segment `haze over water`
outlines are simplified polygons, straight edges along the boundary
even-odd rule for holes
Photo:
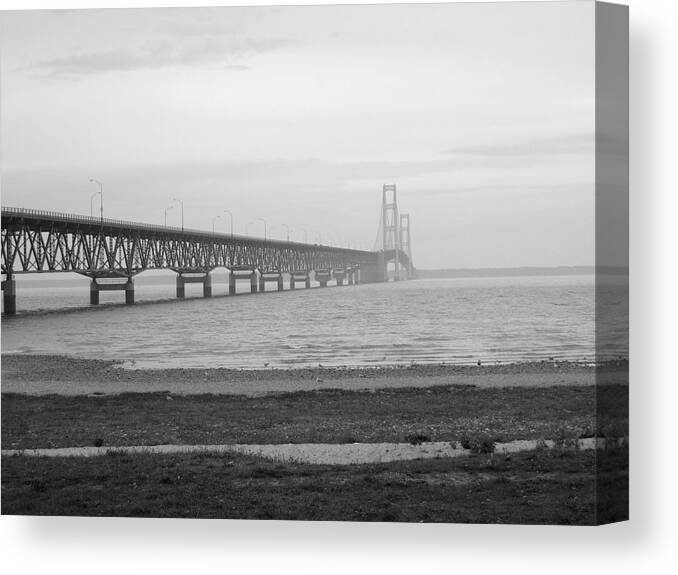
[[[189,285],[185,301],[173,299],[174,285],[136,285],[137,306],[124,306],[122,292],[102,292],[102,305],[90,308],[88,287],[18,288],[19,316],[2,320],[2,353],[61,354],[84,358],[126,360],[135,367],[156,368],[183,367],[224,367],[247,368],[281,367],[442,363],[508,362],[554,358],[581,361],[594,360],[594,276],[538,277],[432,279],[321,289],[202,299],[199,285]],[[605,357],[628,356],[628,340],[625,334],[627,297],[620,288],[619,298],[609,298],[611,317],[617,317],[618,347],[600,350]],[[217,295],[226,293],[224,278],[216,274],[212,291]]]

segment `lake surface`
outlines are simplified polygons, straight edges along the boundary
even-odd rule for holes
[[[188,284],[186,300],[174,300],[175,287],[169,276],[165,285],[136,283],[136,306],[125,306],[123,292],[100,292],[102,305],[89,307],[89,283],[35,288],[17,285],[18,316],[2,319],[2,353],[63,354],[86,358],[125,359],[137,367],[240,367],[244,368],[359,365],[426,363],[457,363],[531,361],[552,358],[591,362],[595,356],[595,305],[593,276],[537,277],[428,279],[394,283],[311,289],[203,299],[200,284]],[[617,343],[600,351],[605,358],[628,357],[628,297],[621,286],[613,296],[606,298],[607,316],[615,319],[606,326]],[[221,295],[227,292],[226,275],[214,275],[213,294]],[[244,281],[239,291],[249,289]]]

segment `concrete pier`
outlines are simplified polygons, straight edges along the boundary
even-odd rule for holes
[[[133,277],[128,277],[125,282],[118,281],[102,283],[96,278],[91,278],[90,289],[90,305],[98,305],[100,301],[99,292],[102,291],[125,291],[125,303],[132,306],[135,302],[135,291]],[[119,280],[124,279],[116,275],[114,278],[105,278]]]
[[[203,286],[203,297],[212,297],[212,279],[209,272],[180,272],[176,279],[176,297],[180,299],[185,298],[185,283],[201,283]]]
[[[344,282],[344,280],[346,276],[346,270],[344,269],[335,269],[333,274],[336,280],[336,285],[338,286],[342,286]]]
[[[90,283],[90,305],[97,305],[100,303],[99,296],[99,291],[96,280],[92,279]]]
[[[13,277],[9,276],[6,280],[2,281],[1,285],[3,294],[4,315],[16,315],[16,281]]]
[[[125,303],[128,305],[133,305],[135,302],[135,295],[134,284],[132,278],[128,278],[128,280],[125,286]]]
[[[292,290],[296,288],[295,284],[303,281],[306,288],[310,288],[310,281],[311,283],[309,272],[305,270],[299,271],[291,272],[290,277],[290,289]]]
[[[320,282],[320,287],[327,287],[328,280],[331,280],[332,276],[331,270],[325,269],[315,270],[314,276],[316,281]]]
[[[277,285],[277,290],[282,292],[283,288],[283,277],[281,272],[273,271],[266,271],[260,272],[259,281],[259,290],[264,293],[265,289],[266,283],[271,282],[275,282]]]
[[[236,295],[236,282],[239,280],[249,280],[250,284],[250,293],[257,293],[258,289],[258,282],[256,270],[252,268],[244,267],[235,267],[230,269],[229,278],[229,295]]]

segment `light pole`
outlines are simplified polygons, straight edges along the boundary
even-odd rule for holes
[[[256,218],[255,221],[260,221],[264,223],[264,238],[266,241],[267,237],[267,221],[262,218]]]
[[[173,201],[178,202],[181,206],[181,225],[182,233],[184,230],[184,204],[182,200],[173,197]]]
[[[214,236],[215,232],[215,221],[221,217],[222,216],[218,215],[212,218],[212,233]]]
[[[93,200],[96,196],[100,194],[100,192],[96,192],[92,194],[90,198],[90,217],[93,217]]]
[[[233,237],[233,215],[231,211],[229,210],[224,210],[224,214],[225,213],[229,214],[230,218],[230,227],[231,237]]]
[[[304,235],[304,243],[308,243],[308,237],[307,230],[303,228],[300,230],[303,231]]]
[[[167,212],[172,209],[173,209],[173,206],[171,205],[164,209],[164,226],[167,227]]]
[[[290,229],[288,225],[283,223],[283,224],[280,225],[286,228],[287,236],[287,242],[291,241],[290,240]]]
[[[100,196],[100,216],[102,223],[103,221],[103,184],[99,181],[95,179],[91,178],[89,179],[90,183],[96,183],[99,187],[99,192],[97,192]],[[92,200],[91,202],[91,208],[92,206]]]
[[[249,225],[253,224],[255,222],[251,221],[245,225],[245,235],[248,236],[249,236],[249,230],[248,232]]]

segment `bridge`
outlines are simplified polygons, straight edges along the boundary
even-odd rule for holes
[[[211,272],[218,267],[229,270],[229,295],[236,295],[236,281],[249,281],[251,293],[264,292],[267,282],[275,282],[279,291],[283,291],[285,275],[292,290],[299,282],[309,289],[312,277],[325,288],[331,280],[337,285],[388,281],[390,275],[395,280],[413,278],[415,271],[411,257],[408,214],[398,214],[395,185],[384,185],[383,204],[378,236],[372,251],[349,249],[338,247],[185,229],[48,211],[2,207],[2,244],[1,265],[4,314],[16,314],[16,275],[31,273],[74,272],[90,278],[90,304],[98,305],[100,290],[119,290],[125,292],[125,304],[135,304],[134,277],[144,271],[166,269],[176,272],[176,294],[179,299],[185,297],[185,283],[202,283],[204,298],[212,295]]]

